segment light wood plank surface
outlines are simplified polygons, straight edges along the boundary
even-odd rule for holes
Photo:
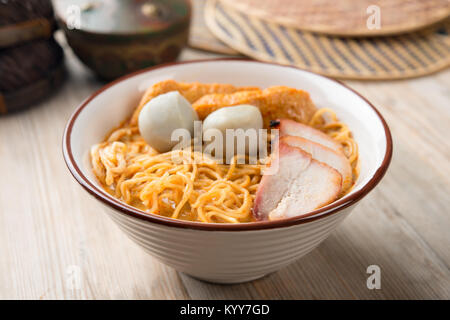
[[[69,117],[79,103],[102,85],[91,74],[73,55],[70,50],[66,50],[69,80],[54,96],[28,111],[0,118],[0,299],[327,299],[450,299],[450,140],[450,71],[408,81],[346,82],[374,103],[389,123],[394,139],[394,154],[390,170],[377,188],[368,195],[336,231],[314,251],[288,267],[262,279],[239,285],[215,285],[195,280],[160,263],[132,243],[106,215],[102,206],[85,192],[70,175],[63,161],[61,149],[62,132]],[[381,267],[381,290],[368,290],[366,268],[373,264]],[[213,57],[217,55],[186,49],[181,56],[182,60]],[[75,270],[80,276],[80,288],[73,288],[70,284]]]

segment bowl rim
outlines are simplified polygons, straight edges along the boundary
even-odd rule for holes
[[[105,85],[93,93],[78,106],[69,119],[64,131],[62,145],[64,159],[71,174],[86,191],[103,203],[121,213],[141,220],[171,227],[210,231],[245,231],[270,229],[287,227],[319,220],[339,212],[343,209],[356,203],[368,194],[380,181],[385,174],[392,158],[393,146],[391,133],[385,120],[372,103],[356,91],[340,81],[306,70],[297,67],[275,63],[241,58],[217,58],[215,59],[203,59],[173,62],[159,65],[137,71],[121,77]],[[71,138],[73,126],[82,110],[96,97],[115,85],[129,78],[154,70],[178,65],[219,61],[236,61],[266,64],[300,70],[333,81],[349,90],[365,101],[374,111],[383,126],[386,142],[386,151],[383,160],[369,181],[359,190],[345,198],[340,199],[325,207],[320,208],[300,217],[294,217],[271,221],[261,221],[235,224],[229,223],[209,223],[180,220],[148,213],[131,206],[108,194],[90,182],[77,164],[72,153]]]

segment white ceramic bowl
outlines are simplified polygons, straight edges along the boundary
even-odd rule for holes
[[[312,250],[330,234],[368,192],[374,188],[386,171],[392,155],[392,142],[389,130],[383,118],[371,104],[357,93],[338,82],[322,76],[291,67],[261,62],[242,60],[219,59],[215,60],[184,62],[155,67],[126,76],[100,89],[79,106],[69,121],[63,139],[64,158],[71,173],[80,184],[106,206],[110,216],[128,236],[156,258],[177,270],[206,281],[221,283],[235,283],[253,280],[280,269]],[[348,124],[359,146],[361,169],[360,175],[353,190],[343,198],[302,218],[292,218],[276,221],[241,224],[209,224],[176,220],[146,213],[125,204],[104,192],[92,173],[89,157],[90,147],[103,140],[107,133],[128,117],[136,106],[140,97],[148,86],[165,79],[173,79],[186,82],[229,83],[239,86],[259,86],[263,88],[276,85],[283,85],[303,89],[309,92],[318,107],[328,107],[334,110],[342,121]]]

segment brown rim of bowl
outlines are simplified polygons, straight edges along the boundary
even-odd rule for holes
[[[63,153],[64,159],[69,170],[73,176],[83,188],[100,201],[123,214],[146,221],[173,227],[212,231],[242,231],[259,230],[286,227],[310,222],[321,219],[338,212],[347,207],[356,203],[371,191],[375,187],[385,174],[390,163],[392,155],[392,139],[390,131],[384,119],[379,112],[367,99],[351,88],[339,81],[308,71],[295,67],[274,63],[238,58],[219,58],[217,59],[206,59],[168,63],[144,69],[124,76],[106,85],[95,92],[82,103],[71,116],[66,126],[63,137]],[[382,162],[371,179],[359,190],[347,197],[342,198],[327,206],[313,211],[309,213],[305,216],[288,218],[274,221],[261,221],[255,222],[234,224],[226,223],[208,223],[179,220],[147,213],[131,206],[115,198],[91,183],[88,179],[82,172],[76,163],[73,156],[70,142],[73,126],[81,111],[88,105],[90,101],[107,89],[122,81],[139,74],[158,69],[176,65],[207,62],[213,62],[215,61],[240,61],[267,64],[300,70],[334,81],[343,86],[357,95],[365,101],[375,112],[382,124],[385,132],[386,142],[386,152]]]

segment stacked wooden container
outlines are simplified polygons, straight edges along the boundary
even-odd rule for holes
[[[52,37],[56,27],[51,0],[1,0],[0,5],[0,114],[8,113],[30,107],[43,99],[53,92],[62,83],[65,74],[63,60],[63,50]]]

